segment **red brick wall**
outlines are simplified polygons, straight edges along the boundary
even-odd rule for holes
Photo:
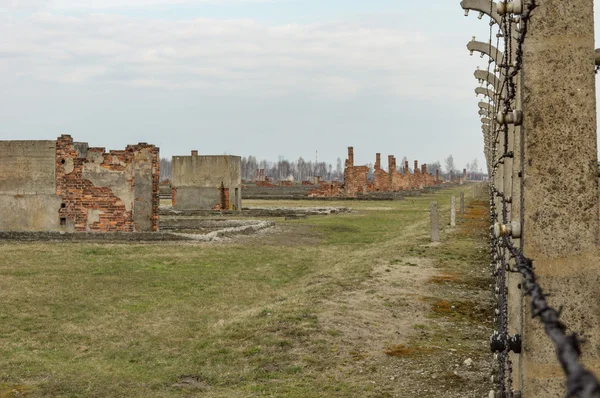
[[[354,152],[352,147],[349,147],[344,176],[345,194],[348,196],[355,196],[361,192],[385,192],[418,189],[422,187],[429,187],[441,183],[435,176],[427,173],[427,167],[424,163],[420,168],[417,161],[414,161],[414,174],[408,173],[408,160],[404,164],[404,173],[397,172],[397,160],[393,155],[389,155],[388,160],[388,165],[389,171],[387,172],[381,168],[381,155],[377,152],[374,168],[375,168],[372,182],[367,180],[368,170],[368,166],[354,166]]]
[[[375,169],[374,173],[373,186],[373,191],[378,192],[385,192],[390,191],[391,187],[390,186],[390,177],[389,173],[385,172],[383,169],[379,168],[380,169]]]
[[[367,193],[368,179],[368,174],[369,170],[368,166],[353,166],[351,167],[347,167],[344,172],[344,176],[345,194],[348,196],[355,196],[360,193]]]
[[[63,197],[63,206],[59,211],[59,217],[72,225],[77,232],[133,232],[135,228],[134,222],[133,209],[127,210],[122,200],[116,196],[110,188],[96,186],[89,180],[83,178],[84,165],[89,161],[79,157],[71,137],[66,134],[57,139],[56,169],[57,189],[57,194]],[[140,150],[145,149],[150,150],[152,157],[152,231],[158,231],[159,187],[159,161],[158,148],[151,145],[141,144],[133,146],[128,146],[124,151],[112,151],[106,154],[103,148],[89,148],[88,152],[100,152],[103,157],[102,167],[112,171],[123,171],[134,161],[135,153]],[[95,221],[88,220],[88,210],[97,210],[99,214],[99,219]],[[131,177],[128,181],[133,194],[136,182]]]
[[[324,182],[320,182],[319,187],[309,192],[306,196],[315,197],[333,197],[342,196],[343,192],[341,183],[335,182],[326,182],[322,181]]]
[[[222,203],[216,205],[211,209],[214,210],[229,210],[230,208],[229,192],[229,188],[226,188],[222,187],[224,188],[219,188],[219,192],[221,196],[221,199]]]

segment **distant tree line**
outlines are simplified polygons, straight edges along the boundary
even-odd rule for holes
[[[310,179],[311,177],[318,176],[327,181],[339,181],[343,180],[343,170],[342,160],[338,157],[335,168],[331,163],[308,161],[301,157],[294,161],[290,161],[281,158],[276,162],[264,160],[259,160],[254,156],[242,157],[241,163],[242,165],[242,179],[251,180],[255,178],[257,170],[264,169],[265,175],[274,180],[285,180],[291,177],[296,181],[302,181]]]
[[[331,163],[306,160],[300,156],[296,161],[291,161],[281,158],[277,161],[259,160],[253,155],[241,158],[242,180],[252,180],[256,178],[257,170],[264,169],[265,176],[275,181],[285,180],[291,177],[295,181],[304,181],[318,175],[322,180],[331,181],[343,181],[344,166],[339,156],[334,167]],[[462,175],[462,170],[456,168],[453,156],[449,155],[444,161],[444,169],[439,161],[427,163],[427,172],[434,175],[438,169],[442,178],[449,180],[451,173],[456,177]],[[484,176],[479,167],[478,160],[474,160],[466,164],[468,178],[474,180],[481,180]],[[170,180],[172,175],[171,159],[161,158],[160,163],[160,181]],[[408,157],[404,156],[397,166],[399,172],[404,173],[404,166]],[[374,167],[373,163],[369,163],[369,178],[373,179]],[[414,172],[409,161],[408,173]]]

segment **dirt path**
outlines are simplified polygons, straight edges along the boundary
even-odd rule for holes
[[[442,391],[444,397],[485,397],[490,389],[491,356],[487,340],[491,332],[492,297],[489,292],[485,253],[485,203],[473,202],[456,230],[445,236],[444,242],[438,245],[424,243],[413,246],[408,243],[418,241],[416,234],[423,229],[422,222],[410,226],[401,239],[394,240],[364,253],[363,259],[373,261],[373,270],[369,278],[357,289],[345,292],[325,301],[319,319],[327,329],[337,331],[330,340],[340,350],[335,354],[342,358],[337,377],[351,377],[373,385],[373,396],[390,397],[439,397]],[[405,255],[395,260],[385,261],[378,259],[378,253],[394,250],[403,249]]]

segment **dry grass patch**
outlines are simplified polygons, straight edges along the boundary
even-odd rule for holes
[[[396,357],[414,357],[418,355],[430,354],[436,350],[436,348],[426,347],[410,347],[403,344],[399,344],[391,347],[385,350],[385,354],[389,356]]]
[[[457,274],[453,273],[444,273],[437,275],[433,276],[428,279],[428,283],[437,284],[441,284],[457,282],[459,281],[459,277]]]
[[[439,273],[438,259],[451,257],[466,267],[443,271],[464,281],[475,263],[474,241],[428,247],[428,201],[437,199],[444,214],[449,214],[449,197],[466,188],[456,188],[404,201],[373,203],[352,203],[356,213],[279,222],[273,233],[246,237],[229,244],[168,243],[146,244],[3,243],[0,247],[0,380],[0,397],[38,397],[198,397],[211,398],[268,396],[277,397],[422,397],[432,381],[418,370],[433,369],[443,378],[441,367],[453,366],[454,359],[445,349],[466,334],[474,342],[463,351],[476,356],[479,336],[461,328],[465,320],[446,316],[427,318],[432,303],[420,300],[424,295],[453,303],[454,282],[427,283]],[[447,398],[480,396],[485,386],[467,381],[447,392]],[[430,352],[426,347],[443,347]],[[320,202],[306,202],[312,208]],[[270,202],[279,207],[286,203]]]

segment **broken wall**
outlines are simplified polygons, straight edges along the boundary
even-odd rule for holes
[[[159,159],[158,148],[144,143],[130,146],[123,150],[105,152],[105,148],[88,148],[86,143],[74,143],[70,136],[61,136],[57,142],[56,168],[57,172],[57,193],[64,199],[60,210],[61,222],[69,228],[77,231],[126,232],[145,232],[158,230],[159,185]]]
[[[70,136],[64,134],[55,141],[4,141],[0,143],[0,230],[13,231],[127,232],[145,232],[158,230],[159,184],[159,163],[158,148],[145,144],[129,146],[123,151],[112,151],[106,154],[103,148],[88,148],[88,144],[74,142]]]
[[[354,166],[354,156],[353,147],[348,147],[348,158],[345,163],[344,178],[344,191],[346,196],[356,196],[359,194],[363,194],[368,192],[368,180],[369,166]]]

